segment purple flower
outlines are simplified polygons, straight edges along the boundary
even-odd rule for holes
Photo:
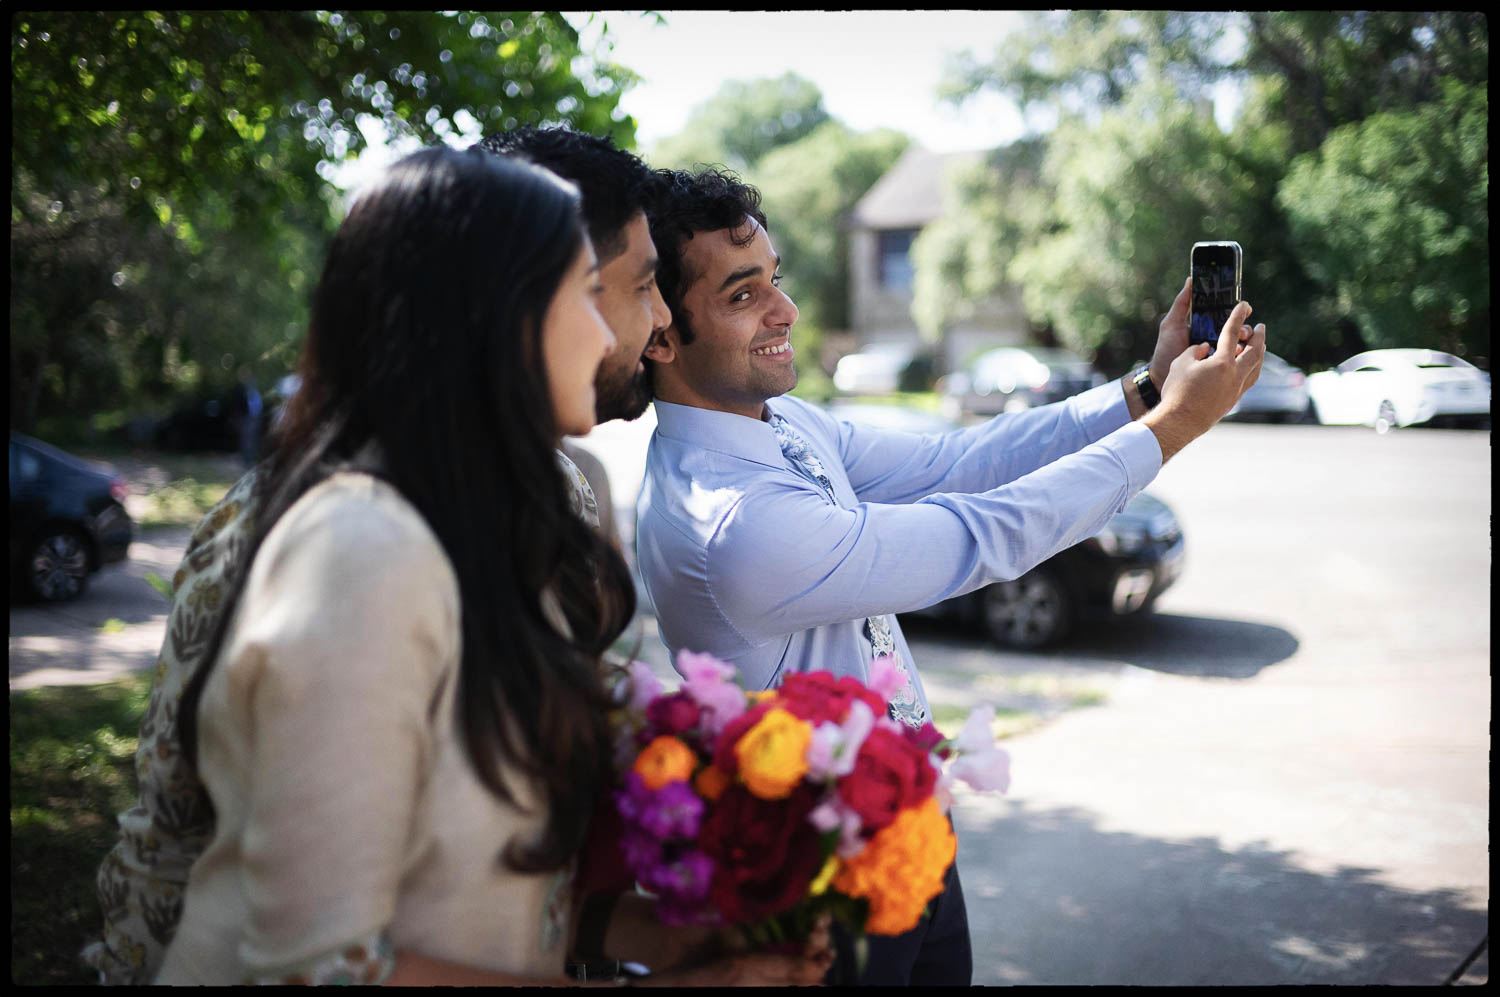
[[[654,795],[637,773],[632,771],[626,773],[624,778],[625,788],[614,793],[617,811],[628,824],[638,822],[644,809]]]
[[[646,790],[650,797],[643,807],[637,820],[640,827],[664,841],[674,839],[692,839],[696,837],[704,810],[704,803],[685,782],[675,781],[654,792]]]
[[[682,855],[673,861],[659,864],[647,872],[642,884],[665,898],[670,897],[676,904],[693,905],[702,901],[707,895],[714,868],[712,860],[701,851],[693,850]]]
[[[621,849],[628,867],[639,878],[644,877],[662,861],[662,847],[660,841],[649,834],[635,827],[627,825],[622,833],[620,841]]]

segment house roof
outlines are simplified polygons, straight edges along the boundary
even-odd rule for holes
[[[943,214],[942,179],[948,169],[958,163],[976,160],[985,154],[981,151],[936,153],[912,145],[856,204],[850,218],[850,224],[855,227],[882,229],[922,227]]]

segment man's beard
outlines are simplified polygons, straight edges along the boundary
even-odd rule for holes
[[[617,419],[631,421],[642,415],[652,400],[649,365],[646,370],[637,369],[624,381],[611,385],[596,379],[596,423],[602,423]]]

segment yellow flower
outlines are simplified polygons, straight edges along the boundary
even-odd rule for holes
[[[763,799],[781,799],[787,797],[808,770],[806,754],[812,735],[812,726],[779,707],[773,707],[740,738],[734,749],[742,779],[753,794]]]
[[[866,929],[873,934],[896,935],[916,927],[928,903],[942,891],[944,874],[956,855],[956,839],[935,798],[929,798],[920,805],[900,812],[892,823],[878,831],[862,852],[847,861],[834,879],[833,886],[849,896],[869,898],[871,907]]]
[[[695,765],[695,757],[691,749],[678,738],[668,735],[657,737],[643,750],[634,763],[633,769],[650,789],[657,790],[674,781],[686,781],[692,776]]]
[[[761,690],[763,691],[748,692],[746,695],[750,706],[754,706],[766,701],[771,700],[776,698],[779,693],[775,690]]]
[[[809,887],[809,896],[819,896],[827,890],[841,866],[839,858],[836,854],[830,854],[824,865]]]

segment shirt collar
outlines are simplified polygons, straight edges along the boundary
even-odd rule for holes
[[[656,432],[666,438],[680,441],[705,449],[756,462],[773,468],[785,468],[786,463],[773,429],[767,422],[731,413],[666,402],[656,399],[654,405],[657,422]]]

